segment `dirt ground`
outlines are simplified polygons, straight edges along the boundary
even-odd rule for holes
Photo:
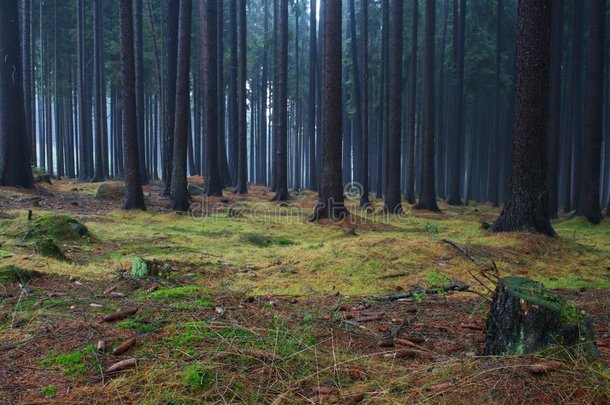
[[[400,235],[390,225],[356,229],[357,238],[345,239],[342,227],[326,223],[324,232],[336,232],[323,243],[293,248],[321,252],[331,243],[356,245],[367,252],[365,261],[381,255],[384,270],[379,286],[370,285],[371,293],[347,294],[350,280],[343,284],[297,287],[292,290],[277,284],[316,279],[316,269],[308,267],[307,257],[292,257],[284,246],[283,229],[254,224],[255,229],[274,228],[273,249],[253,248],[247,270],[229,260],[236,255],[250,255],[236,243],[235,251],[222,251],[230,243],[220,240],[202,255],[184,259],[187,250],[178,250],[172,239],[162,239],[169,226],[155,217],[143,228],[157,233],[162,245],[133,245],[140,255],[154,256],[162,268],[171,270],[170,276],[135,279],[129,276],[130,254],[106,256],[127,246],[132,236],[111,235],[130,219],[119,213],[121,201],[95,199],[92,185],[63,182],[29,191],[0,188],[1,227],[9,230],[32,209],[36,213],[70,214],[95,231],[91,241],[62,244],[70,262],[58,263],[38,257],[24,240],[0,232],[0,267],[11,265],[33,271],[0,280],[0,402],[7,404],[46,403],[131,403],[154,404],[231,403],[448,403],[534,403],[610,404],[610,289],[596,278],[586,287],[571,282],[555,291],[585,310],[593,323],[601,359],[592,363],[558,348],[537,356],[509,357],[482,357],[491,285],[479,285],[470,272],[449,272],[452,279],[473,285],[473,292],[451,292],[420,294],[401,300],[379,301],[378,296],[405,292],[422,285],[421,279],[395,280],[409,277],[394,268],[397,259],[366,235],[389,232],[392,239]],[[610,277],[607,249],[608,223],[601,230],[586,230],[588,245],[561,245],[567,260],[586,261],[600,267],[600,277]],[[486,256],[482,253],[471,262],[445,245],[434,262],[443,267],[483,266]],[[166,198],[159,195],[159,184],[145,188],[148,210],[167,217]],[[512,260],[515,248],[488,247],[503,260]],[[241,202],[267,201],[265,191],[257,189]],[[494,210],[477,208],[475,223],[494,217]],[[114,373],[107,370],[119,361],[135,359],[129,368]],[[119,320],[105,321],[106,316],[130,309],[138,311]],[[534,246],[530,240],[531,261],[538,261],[536,248],[547,249],[547,240]],[[314,195],[298,197],[304,208],[314,207]],[[133,345],[115,356],[111,351],[132,338]],[[281,270],[261,265],[281,256]],[[223,239],[218,230],[208,235],[211,240]],[[423,249],[421,263],[432,254]],[[105,342],[107,350],[98,350],[99,341]],[[84,269],[102,267],[99,274]],[[328,282],[321,271],[319,284]],[[415,214],[427,221],[427,213]],[[444,232],[442,218],[437,226]]]

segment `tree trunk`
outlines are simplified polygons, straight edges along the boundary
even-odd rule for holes
[[[230,121],[229,122],[229,163],[231,171],[232,183],[236,185],[238,176],[239,146],[239,91],[238,78],[239,72],[238,49],[238,11],[238,0],[231,0],[229,12],[230,23],[229,28],[230,54],[230,68],[229,91],[228,101]]]
[[[413,0],[412,19],[411,52],[411,58],[409,100],[409,108],[407,128],[407,152],[406,161],[407,183],[407,189],[405,194],[405,198],[409,204],[415,204],[415,159],[416,111],[417,81],[417,66],[418,44],[418,18],[419,14],[418,7],[419,0]]]
[[[289,199],[287,180],[288,169],[287,154],[287,139],[288,135],[287,116],[287,91],[288,69],[288,7],[287,0],[279,0],[279,11],[278,16],[279,30],[277,63],[279,71],[277,76],[278,80],[276,89],[278,114],[277,131],[275,135],[277,137],[276,146],[276,193],[273,198],[274,201],[284,201]]]
[[[434,53],[435,43],[434,39],[435,25],[435,0],[426,0],[425,44],[424,67],[424,128],[423,151],[422,155],[423,161],[422,186],[419,201],[415,208],[439,212],[440,211],[436,202],[435,161],[434,163],[435,154],[434,150],[435,136],[434,132],[435,128],[434,119],[435,119],[434,102]]]
[[[36,147],[35,128],[36,124],[34,116],[33,82],[32,63],[33,46],[32,39],[32,0],[20,0],[22,11],[20,14],[21,30],[21,55],[23,78],[24,107],[26,123],[26,129],[30,150],[31,164],[36,165]]]
[[[454,130],[451,141],[451,151],[449,160],[450,166],[449,170],[447,203],[451,205],[462,205],[461,184],[463,178],[462,163],[463,156],[462,151],[463,145],[464,123],[464,75],[465,41],[466,0],[461,0],[459,10],[458,9],[458,0],[454,0],[454,11],[453,15],[454,21],[454,61],[456,68],[455,107],[455,122]]]
[[[238,136],[238,163],[236,193],[243,194],[247,193],[248,160],[247,149],[247,126],[246,111],[247,107],[246,90],[247,55],[246,32],[246,0],[239,0],[238,21],[238,63],[239,67],[238,78]]]
[[[402,214],[400,183],[401,165],[400,166],[401,139],[402,89],[402,56],[403,34],[403,0],[393,0],[392,3],[390,32],[390,79],[389,132],[387,149],[388,157],[387,190],[386,190],[384,210],[388,213],[395,214]]]
[[[162,158],[163,176],[165,183],[164,194],[169,196],[171,189],[172,166],[173,152],[173,143],[175,123],[176,90],[177,60],[178,21],[179,17],[179,10],[174,0],[164,0],[165,20],[164,34],[165,50],[165,68],[164,117],[163,121],[164,125],[163,134],[163,154]]]
[[[222,187],[220,177],[218,159],[218,139],[219,135],[218,120],[218,75],[217,70],[218,64],[217,37],[218,33],[217,28],[217,2],[213,0],[200,0],[200,18],[202,31],[200,36],[202,44],[201,49],[202,54],[201,61],[203,74],[204,108],[205,153],[207,189],[207,196],[222,196]]]
[[[599,224],[603,218],[600,205],[600,183],[603,120],[604,86],[605,40],[606,0],[592,0],[589,24],[589,37],[587,43],[587,67],[586,80],[583,155],[581,169],[580,190],[578,202],[578,214],[585,216],[592,224]]]
[[[321,184],[319,200],[310,219],[315,220],[325,218],[336,220],[343,218],[349,214],[344,204],[342,180],[341,154],[342,136],[342,65],[342,28],[341,24],[342,16],[341,1],[334,1],[325,3],[324,26],[324,32],[323,39],[324,43],[323,62],[324,67],[323,116],[323,143]]]
[[[500,113],[502,101],[501,98],[501,66],[502,44],[503,0],[497,0],[497,10],[496,15],[497,19],[496,26],[496,55],[495,78],[495,85],[494,126],[494,131],[490,138],[490,148],[489,165],[488,198],[494,208],[499,206],[499,190],[498,185],[499,175],[499,160],[501,137]]]
[[[484,355],[520,355],[534,353],[554,345],[561,345],[577,353],[582,353],[594,357],[599,357],[593,334],[593,328],[589,319],[572,303],[546,289],[542,284],[531,280],[517,277],[509,277],[500,280],[497,284],[487,323]]]
[[[135,62],[132,0],[120,0],[119,6],[120,24],[120,55],[122,86],[123,118],[123,139],[125,182],[125,194],[124,209],[145,209],[140,177],[137,135],[136,99],[135,88]]]
[[[187,211],[189,207],[189,202],[187,188],[187,146],[190,121],[190,86],[189,75],[190,63],[191,29],[192,0],[180,0],[178,50],[177,69],[176,110],[174,136],[174,150],[170,197],[171,207],[174,211]]]
[[[517,58],[516,65],[516,91],[512,165],[512,170],[507,201],[499,218],[492,228],[496,232],[529,231],[554,236],[555,232],[550,224],[546,185],[546,146],[548,126],[548,109],[550,50],[551,0],[519,0],[518,13]]]
[[[148,175],[144,158],[145,154],[144,123],[145,116],[144,97],[144,55],[143,32],[143,0],[135,0],[135,13],[134,17],[135,43],[134,41],[135,51],[136,81],[137,124],[138,142],[140,173],[142,184],[148,184]]]
[[[33,188],[33,178],[30,166],[30,145],[26,128],[25,105],[23,91],[23,82],[18,13],[18,0],[4,1],[0,15],[0,186],[16,186],[26,188]]]
[[[369,67],[368,54],[368,0],[362,0],[361,5],[361,41],[362,75],[361,88],[362,96],[361,100],[362,106],[362,136],[361,171],[362,175],[361,180],[361,190],[360,207],[367,207],[371,205],[369,198],[369,107],[369,88],[368,71]]]
[[[547,178],[549,201],[549,214],[551,218],[557,218],[558,214],[559,158],[559,141],[561,134],[561,102],[562,82],[561,78],[562,62],[563,13],[563,0],[556,0],[553,6],[552,14],[551,55],[550,88],[549,120],[548,147],[548,169]]]

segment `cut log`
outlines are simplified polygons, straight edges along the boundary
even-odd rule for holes
[[[596,346],[591,323],[584,311],[580,310],[571,302],[545,288],[542,284],[529,279],[517,277],[508,277],[498,281],[491,306],[486,328],[486,336],[484,354],[489,355],[519,355],[537,352],[550,347],[560,345],[578,353],[584,354],[588,357],[600,357]]]

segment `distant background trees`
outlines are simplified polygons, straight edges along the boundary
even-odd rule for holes
[[[396,190],[412,204],[421,196],[420,207],[434,210],[437,196],[456,206],[472,201],[500,204],[506,201],[510,174],[515,92],[514,77],[518,0],[416,0],[404,2],[402,19],[391,14],[401,0],[347,0],[342,2],[342,108],[334,113],[343,115],[341,150],[342,182],[357,181],[396,207]],[[227,185],[245,193],[248,184],[272,186],[278,200],[288,199],[291,187],[319,190],[324,134],[322,103],[324,99],[323,20],[329,2],[306,0],[231,0],[219,1],[198,0],[193,7],[188,82],[186,174],[205,176],[208,193],[219,196]],[[19,2],[22,76],[26,136],[32,163],[56,177],[95,181],[125,177],[123,120],[126,105],[121,88],[118,0],[12,0]],[[602,21],[593,19],[603,0],[589,1],[552,1],[550,105],[547,159],[550,215],[575,209],[595,222],[601,215],[590,208],[607,206],[610,192],[609,108],[602,108],[610,93],[608,53],[592,52],[609,46]],[[179,2],[166,0],[133,0],[137,148],[141,183],[163,179],[165,193],[170,195],[174,157],[178,56]],[[393,32],[402,32],[399,59],[395,61],[397,40]],[[432,122],[425,120],[433,109]]]

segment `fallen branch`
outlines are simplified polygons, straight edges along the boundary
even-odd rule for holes
[[[458,250],[465,256],[474,263],[476,264],[480,264],[478,260],[473,256],[464,248],[456,242],[448,239],[441,239],[441,241],[448,244],[452,246]]]
[[[425,289],[421,288],[410,291],[405,293],[395,294],[390,294],[382,296],[374,297],[369,297],[370,300],[379,301],[393,301],[403,299],[411,298],[418,295],[425,294],[437,294],[441,293],[454,291],[455,292],[473,292],[469,290],[470,286],[462,283],[457,282],[452,284],[444,286],[433,287]]]

